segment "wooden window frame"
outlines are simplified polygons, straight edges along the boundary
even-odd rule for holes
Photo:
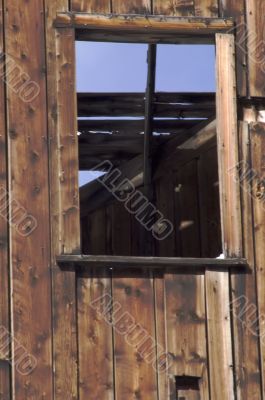
[[[216,100],[217,122],[218,160],[219,169],[222,239],[225,257],[242,258],[242,239],[240,191],[237,166],[239,162],[238,147],[237,105],[236,88],[235,57],[235,48],[234,35],[229,32],[234,22],[230,19],[218,19],[168,17],[116,16],[102,16],[83,13],[58,13],[54,25],[61,36],[68,35],[70,53],[68,61],[75,59],[74,44],[76,37],[80,40],[114,41],[119,42],[170,43],[215,43],[216,49],[216,68],[217,90]],[[80,249],[80,236],[79,213],[75,212],[68,219],[67,223],[61,224],[61,237],[65,238],[73,233],[79,237],[79,243],[75,241],[75,246],[61,246],[61,254],[77,254]],[[70,122],[72,137],[74,130],[78,127],[72,121],[77,121],[76,106],[71,110],[67,107],[68,116],[66,117],[63,110],[65,99],[61,97],[61,111],[58,116],[59,121],[58,128],[65,126],[66,120]],[[72,138],[71,145],[68,149],[72,165],[78,166],[78,140]],[[71,177],[75,187],[75,208],[77,207],[76,194],[78,187],[78,167],[75,172],[71,171]],[[62,78],[61,68],[65,66],[60,60],[57,71],[58,80]],[[64,196],[60,196],[58,206],[62,211],[65,207]],[[70,74],[75,74],[75,69],[72,65]],[[76,92],[72,89],[70,96],[75,96]],[[75,77],[71,76],[71,82],[75,82]],[[75,104],[76,99],[72,99],[71,103]],[[63,132],[58,132],[59,137]],[[67,156],[67,148],[64,155]]]

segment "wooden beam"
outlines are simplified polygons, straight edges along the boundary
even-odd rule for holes
[[[58,13],[54,23],[55,27],[60,28],[65,27],[79,29],[83,30],[80,38],[86,39],[88,38],[96,40],[106,40],[106,36],[110,40],[115,40],[119,41],[123,40],[130,41],[158,42],[157,34],[159,37],[159,42],[164,41],[168,43],[179,43],[182,39],[187,42],[188,39],[195,43],[201,41],[206,42],[212,42],[214,34],[218,32],[226,32],[234,26],[232,19],[208,18],[201,18],[193,17],[189,18],[177,17],[146,16],[132,15],[92,15],[88,13],[73,13]],[[132,34],[137,36],[133,38]]]
[[[81,133],[92,132],[98,132],[121,133],[129,135],[134,134],[144,133],[145,127],[145,123],[144,119],[133,120],[135,119],[125,120],[119,119],[115,120],[103,119],[105,120],[93,119],[86,120],[78,120],[78,129]],[[200,119],[187,120],[181,119],[157,119],[153,121],[153,131],[159,133],[178,133],[182,130],[191,128],[197,124],[201,123]]]
[[[105,268],[107,267],[116,269],[129,267],[134,268],[151,268],[155,269],[160,268],[180,269],[187,268],[195,268],[204,270],[206,268],[215,270],[226,270],[230,268],[235,268],[238,270],[246,270],[248,266],[246,260],[241,258],[214,259],[206,258],[181,258],[159,257],[133,257],[121,256],[81,255],[65,255],[57,256],[57,262],[60,268],[68,270],[68,269],[73,270],[78,267],[90,267],[92,266],[100,268]]]
[[[145,93],[78,93],[77,97],[78,103],[78,117],[143,117],[145,113]],[[183,118],[206,118],[215,114],[215,94],[210,93],[205,95],[198,93],[155,93],[153,96],[153,113],[154,117]]]
[[[153,115],[153,95],[155,91],[156,71],[156,58],[157,50],[156,45],[151,44],[148,48],[148,69],[147,82],[145,106],[145,120],[144,143],[144,188],[145,192],[150,200],[152,199],[152,192],[151,188],[152,182],[152,158],[153,130],[154,126]]]

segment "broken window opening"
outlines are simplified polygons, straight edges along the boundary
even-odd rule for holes
[[[114,58],[107,49],[97,64],[99,71],[109,69],[108,74],[97,75],[97,80],[92,70],[85,74],[84,87],[79,74],[84,68],[84,55],[80,56],[81,46],[78,42],[77,47],[78,118],[80,181],[86,183],[80,189],[83,242],[83,252],[89,254],[127,255],[144,256],[217,257],[222,253],[216,138],[215,111],[214,46],[143,45],[108,43],[112,50],[117,46]],[[177,72],[174,80],[174,69],[178,62],[180,70],[187,69],[191,79],[184,78]],[[136,56],[131,65],[126,64],[123,52]],[[203,71],[205,76],[210,75],[208,86],[200,84],[204,79],[201,72],[198,78],[198,71]],[[199,51],[209,56],[207,71],[205,65],[205,56],[198,60]],[[104,48],[105,43],[90,43],[91,49]],[[187,89],[182,85],[185,80]],[[192,87],[192,81],[198,84]],[[87,62],[92,59],[87,55]],[[111,66],[107,64],[109,58]]]

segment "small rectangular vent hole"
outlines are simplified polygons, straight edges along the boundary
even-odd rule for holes
[[[176,399],[179,400],[200,400],[200,378],[196,377],[186,376],[176,376],[175,378],[176,390]]]

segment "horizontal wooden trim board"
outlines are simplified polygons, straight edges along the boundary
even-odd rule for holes
[[[215,33],[224,33],[229,31],[234,25],[233,19],[229,18],[205,18],[191,17],[187,18],[183,17],[149,16],[131,15],[101,15],[85,13],[63,12],[58,14],[53,24],[57,28],[74,28],[78,30],[86,30],[77,34],[78,40],[88,40],[87,34],[92,36],[96,41],[96,34],[100,32],[105,34],[101,37],[97,39],[108,41],[116,39],[106,33],[117,34],[117,38],[123,35],[126,40],[126,34],[131,34],[136,35],[133,41],[137,41],[141,40],[141,35],[145,34],[142,40],[147,42],[151,37],[153,42],[161,42],[161,36],[154,38],[151,35],[172,35],[173,38],[167,37],[168,42],[172,41],[176,43],[176,35],[180,35],[193,36],[196,42],[201,40],[200,36],[210,37],[211,35],[214,38]]]
[[[245,270],[248,266],[247,261],[241,258],[214,259],[210,258],[181,258],[159,257],[132,257],[124,256],[80,255],[70,255],[61,255],[57,257],[57,262],[61,269],[66,270],[74,270],[79,267],[92,267],[106,268],[106,267],[118,269],[130,267],[131,268],[144,268],[159,269],[168,268],[172,269],[195,268],[199,270],[209,269],[224,270],[231,268],[236,268]]]

